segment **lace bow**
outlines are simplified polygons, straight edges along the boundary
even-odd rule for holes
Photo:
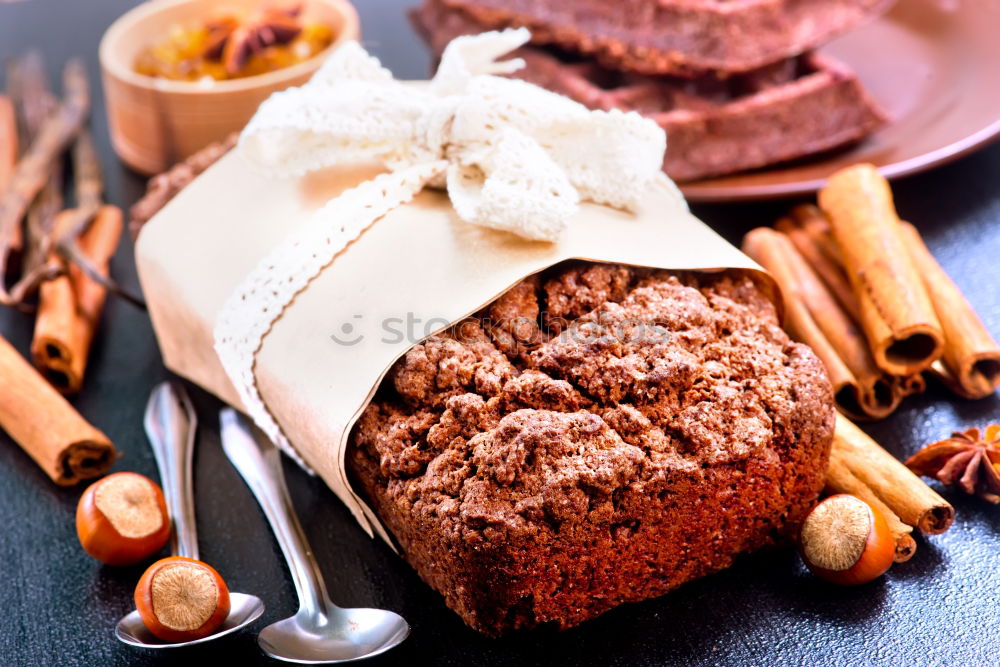
[[[531,33],[522,29],[457,38],[445,49],[436,77],[425,87],[399,82],[355,41],[340,47],[306,85],[272,95],[260,108],[241,135],[239,146],[246,159],[276,175],[295,176],[330,166],[382,162],[389,171],[344,193],[317,211],[313,218],[260,262],[231,296],[216,319],[215,348],[246,409],[266,435],[306,469],[261,398],[254,374],[255,356],[269,330],[295,296],[342,250],[383,215],[407,202],[427,186],[445,187],[458,216],[466,222],[507,231],[531,240],[554,241],[567,226],[582,200],[633,210],[654,179],[666,179],[660,170],[667,141],[661,127],[635,113],[592,111],[571,100],[522,81],[499,77],[523,67],[521,59],[497,60],[527,42]]]
[[[446,48],[436,77],[424,88],[399,82],[355,41],[342,46],[305,86],[275,94],[262,105],[239,140],[243,154],[254,163],[277,174],[293,176],[337,164],[382,162],[393,172],[417,165],[434,165],[424,185],[445,186],[458,216],[466,222],[509,231],[532,240],[554,241],[565,228],[582,199],[631,211],[661,169],[666,140],[662,128],[635,113],[592,111],[574,101],[519,80],[498,77],[524,67],[521,59],[497,60],[527,42],[531,33],[523,29],[457,38]]]

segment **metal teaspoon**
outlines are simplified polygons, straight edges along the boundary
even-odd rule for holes
[[[199,559],[194,509],[192,475],[192,460],[197,424],[196,414],[186,392],[179,386],[165,381],[153,389],[146,410],[144,424],[158,467],[169,514],[172,520],[171,555]],[[207,642],[238,631],[258,618],[264,611],[263,602],[255,596],[239,593],[230,593],[230,612],[219,629],[211,635],[193,641],[172,643],[162,641],[150,633],[135,610],[121,619],[116,626],[115,635],[120,641],[133,646],[151,649],[174,648]]]
[[[320,570],[295,513],[284,480],[279,451],[272,443],[254,437],[250,427],[234,409],[227,408],[219,412],[224,452],[244,479],[258,501],[274,532],[289,567],[299,599],[299,610],[295,615],[268,626],[258,635],[258,643],[263,651],[271,657],[284,661],[311,664],[349,662],[380,654],[396,646],[409,635],[409,625],[400,615],[387,610],[364,608],[340,608],[330,601]]]

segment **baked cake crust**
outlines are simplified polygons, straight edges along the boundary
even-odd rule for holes
[[[707,71],[747,72],[805,52],[886,12],[895,0],[614,0],[439,0],[450,9],[460,11],[485,28],[528,27],[536,44],[552,44],[577,53],[593,56],[610,69],[648,74],[696,76]]]
[[[582,263],[559,267],[517,285],[479,315],[414,347],[397,363],[353,431],[346,461],[355,486],[376,510],[414,568],[472,628],[491,635],[546,624],[567,628],[623,603],[660,595],[687,581],[729,566],[738,554],[785,540],[819,495],[828,458],[834,418],[830,385],[820,362],[807,347],[790,341],[778,325],[774,309],[746,276],[680,274]]]

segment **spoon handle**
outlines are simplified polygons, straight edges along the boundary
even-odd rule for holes
[[[322,575],[293,507],[283,475],[279,450],[265,438],[255,438],[245,420],[233,408],[225,408],[219,413],[223,448],[228,458],[241,475],[260,505],[273,531],[286,560],[298,595],[301,612],[326,615],[335,606],[329,601]]]
[[[171,551],[173,555],[195,559],[199,558],[192,483],[192,458],[197,427],[197,417],[189,398],[181,386],[170,382],[163,382],[155,387],[148,402],[144,420],[144,424],[158,467],[169,513],[173,521],[173,530],[171,534]]]

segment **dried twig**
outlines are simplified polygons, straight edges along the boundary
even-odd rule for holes
[[[239,137],[239,133],[232,133],[223,140],[211,143],[165,172],[151,178],[148,183],[146,193],[130,210],[130,231],[134,240],[144,224],[160,210],[198,175],[206,170],[234,147]]]
[[[45,121],[52,113],[55,103],[50,87],[44,61],[40,53],[36,51],[31,51],[22,57],[11,62],[8,67],[8,87],[17,107],[20,118],[20,136],[23,147],[26,150],[39,133]]]
[[[103,205],[103,181],[99,159],[90,134],[87,130],[82,130],[78,136],[73,148],[73,164],[76,205],[73,211],[73,219],[59,235],[55,243],[55,251],[62,260],[76,265],[91,279],[113,293],[141,308],[145,308],[144,301],[126,291],[107,276],[106,272],[99,269],[81,249],[78,240],[80,236],[86,232]]]
[[[54,171],[52,178],[33,203],[28,214],[28,241],[25,247],[22,274],[20,278],[10,289],[10,299],[22,310],[33,310],[26,302],[37,290],[42,282],[56,278],[65,272],[62,263],[51,263],[46,259],[51,250],[56,216],[62,208],[63,200],[60,184],[61,180],[61,167]]]
[[[58,159],[80,131],[88,115],[90,100],[86,75],[82,62],[71,59],[64,71],[64,97],[56,112],[46,119],[39,133],[17,165],[10,186],[0,199],[0,276],[4,275],[10,250],[10,243],[15,228],[24,217],[32,201],[45,185]],[[15,304],[4,285],[0,284],[0,303],[11,305]]]
[[[147,307],[143,299],[131,293],[100,272],[80,249],[75,241],[67,246],[57,245],[56,249],[59,255],[64,261],[74,264],[79,267],[86,276],[112,293],[144,311]]]
[[[28,310],[27,299],[35,292],[42,281],[52,279],[64,272],[61,264],[49,264],[47,260],[51,250],[52,235],[56,216],[63,206],[62,187],[62,160],[57,159],[45,186],[30,206],[27,217],[27,232],[23,250],[21,277],[10,291],[11,299],[23,310]],[[20,120],[22,141],[26,147],[35,139],[45,121],[56,107],[56,101],[51,92],[41,56],[35,51],[11,63],[8,72],[8,80]]]
[[[85,129],[80,132],[74,144],[72,161],[74,174],[75,206],[77,217],[72,226],[61,235],[60,244],[67,239],[75,239],[84,231],[103,204],[103,176],[101,172],[99,159],[90,133]]]

